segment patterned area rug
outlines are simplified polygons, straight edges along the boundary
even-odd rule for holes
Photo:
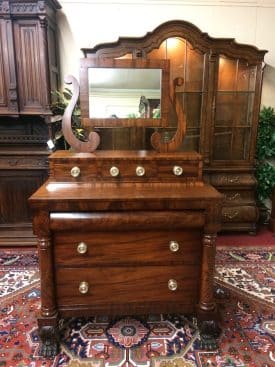
[[[39,279],[37,269],[37,259],[33,251],[21,250],[19,255],[12,251],[0,252],[0,366],[18,366],[22,367],[57,366],[83,367],[87,366],[158,367],[203,367],[227,366],[246,367],[271,367],[275,362],[275,351],[274,342],[275,334],[274,305],[274,257],[272,250],[246,249],[238,248],[234,249],[217,249],[217,299],[222,316],[221,322],[222,334],[219,340],[219,349],[211,351],[199,350],[199,332],[188,319],[182,315],[153,315],[141,318],[131,317],[113,320],[104,317],[64,320],[62,327],[62,340],[61,353],[53,360],[47,361],[38,357],[39,341],[37,333],[36,317],[40,307]]]
[[[275,306],[275,247],[264,248],[218,248],[216,258],[216,271],[215,280],[217,284],[229,290],[251,302],[261,304],[264,308],[269,308],[274,310]]]

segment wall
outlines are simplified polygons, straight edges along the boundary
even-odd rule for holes
[[[65,0],[60,2],[63,8],[58,14],[60,54],[61,60],[62,81],[65,75],[72,74],[78,77],[78,62],[83,53],[79,50],[83,47],[92,47],[100,43],[116,41],[121,36],[131,36],[138,37],[144,35],[166,21],[176,19],[181,19],[192,23],[212,37],[224,37],[235,38],[238,43],[247,43],[269,51],[264,59],[266,64],[263,84],[262,105],[275,107],[275,0],[247,0],[240,1],[214,0],[210,1],[205,0],[100,0]]]

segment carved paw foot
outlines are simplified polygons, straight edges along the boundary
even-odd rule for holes
[[[59,340],[58,333],[56,328],[51,326],[43,326],[39,331],[39,335],[41,340],[41,344],[39,352],[39,355],[46,358],[54,358],[59,352]]]
[[[209,350],[214,350],[218,348],[218,342],[217,340],[221,332],[221,329],[220,329],[215,321],[203,321],[199,328],[200,330],[200,349]]]

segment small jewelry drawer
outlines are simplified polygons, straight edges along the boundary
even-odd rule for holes
[[[181,180],[183,180],[186,178],[191,178],[195,180],[201,180],[202,176],[201,165],[199,161],[174,161],[172,162],[160,161],[157,166],[158,176],[159,179],[173,179],[177,178]]]
[[[57,300],[59,307],[65,306],[82,305],[103,306],[108,298],[108,303],[120,304],[133,302],[137,303],[141,303],[148,299],[152,302],[182,302],[186,298],[190,303],[198,301],[198,292],[200,277],[200,265],[192,266],[184,265],[186,266],[155,266],[123,267],[104,267],[82,268],[59,268],[56,270]]]

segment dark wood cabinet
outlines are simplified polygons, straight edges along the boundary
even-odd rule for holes
[[[46,1],[38,1],[28,0],[19,2],[12,0],[8,1],[0,1],[0,47],[1,51],[0,56],[0,115],[42,115],[50,113],[51,90],[57,89],[58,83],[58,62],[55,33],[56,33],[55,11],[61,7],[56,0]]]
[[[3,144],[0,148],[0,246],[27,246],[34,245],[35,241],[32,233],[31,224],[31,214],[27,199],[47,178],[48,166],[48,151],[39,146],[20,146],[15,147]]]
[[[60,4],[54,0],[45,1],[29,0],[24,1],[0,0],[0,174],[1,178],[0,189],[1,204],[0,223],[0,245],[29,245],[34,243],[34,239],[31,233],[31,220],[27,199],[42,183],[47,178],[48,172],[47,158],[49,154],[46,143],[49,138],[48,128],[45,122],[45,116],[50,115],[51,91],[57,89],[59,85],[59,73],[56,37],[56,11],[60,8]]]
[[[226,197],[223,208],[222,225],[223,230],[231,230],[255,232],[258,219],[258,212],[255,195],[256,181],[254,176],[255,164],[255,149],[261,94],[261,87],[265,50],[259,50],[253,46],[240,44],[231,39],[212,38],[190,23],[182,21],[170,21],[159,26],[152,32],[141,38],[121,38],[117,42],[107,45],[101,44],[92,49],[82,49],[86,58],[106,60],[113,58],[132,59],[138,58],[170,60],[170,89],[174,80],[181,78],[182,83],[176,87],[175,94],[180,102],[185,114],[186,126],[186,132],[185,137],[179,149],[183,151],[199,151],[203,157],[203,170],[205,180],[217,188]],[[114,129],[108,132],[102,129],[102,148],[108,149],[131,146],[135,132],[130,129]],[[160,128],[164,140],[169,139],[175,134],[178,121],[172,105],[169,111],[168,126]],[[150,150],[150,140],[146,137],[152,133],[147,129],[139,132],[139,148],[146,142],[146,148]]]

